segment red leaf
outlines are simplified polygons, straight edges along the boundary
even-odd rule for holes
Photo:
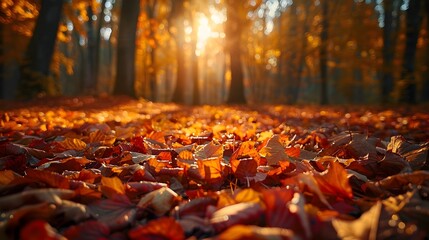
[[[62,236],[52,227],[45,221],[41,220],[36,220],[31,222],[24,226],[20,233],[20,239],[25,240],[66,240],[66,238]]]
[[[104,239],[108,239],[110,234],[110,230],[108,226],[105,224],[101,222],[97,221],[88,221],[72,226],[67,229],[64,231],[64,235],[67,239],[72,240],[91,240],[96,239],[100,240]]]
[[[129,231],[128,235],[131,240],[143,240],[162,239],[181,240],[185,239],[183,230],[180,224],[177,223],[173,218],[169,217],[163,217],[158,219],[150,221],[146,225],[135,228]]]
[[[63,176],[56,173],[39,170],[27,169],[25,178],[28,178],[34,181],[46,184],[51,187],[66,189],[69,189],[70,187],[69,179]]]

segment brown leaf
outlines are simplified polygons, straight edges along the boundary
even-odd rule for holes
[[[106,225],[112,230],[119,230],[124,228],[128,226],[135,221],[137,213],[137,206],[129,200],[126,195],[116,195],[112,198],[108,199],[104,199],[94,202],[89,205],[90,211],[91,213],[97,220]]]
[[[203,145],[198,146],[196,149],[194,154],[196,159],[201,160],[211,158],[221,158],[223,155],[223,146],[220,144],[215,144],[212,140],[210,143]]]
[[[268,141],[265,147],[260,150],[259,154],[267,159],[267,164],[270,165],[277,165],[279,161],[292,161],[292,159],[286,154],[285,149],[285,148],[279,141],[280,138],[279,135],[273,135]]]
[[[391,138],[391,140],[386,149],[398,154],[403,157],[408,161],[410,165],[413,170],[418,170],[422,168],[428,164],[429,158],[429,143],[421,144],[414,144],[407,141],[401,136],[396,136]]]

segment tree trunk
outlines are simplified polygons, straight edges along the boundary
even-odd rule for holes
[[[383,48],[382,52],[383,58],[382,76],[381,91],[381,104],[388,104],[391,100],[391,94],[393,90],[394,83],[393,76],[394,66],[393,68],[393,63],[397,38],[399,27],[399,15],[401,3],[403,1],[384,1],[384,16],[383,39]],[[394,12],[396,12],[395,16],[394,18]]]
[[[229,104],[246,104],[246,99],[244,93],[244,78],[242,66],[241,55],[241,39],[242,25],[237,15],[238,13],[234,12],[237,6],[235,6],[238,1],[232,1],[228,4],[227,15],[226,30],[225,30],[227,42],[226,51],[230,57],[231,82],[227,102]]]
[[[197,105],[200,104],[200,98],[199,77],[199,73],[198,56],[196,56],[195,51],[196,53],[196,48],[198,37],[198,33],[197,31],[193,31],[192,36],[192,45],[191,49],[192,53],[191,62],[191,66],[192,72],[191,77],[193,84],[193,105]],[[192,21],[193,27],[195,30],[197,28],[197,24],[195,19],[196,18],[192,17]],[[223,87],[222,90],[223,92]]]
[[[100,15],[99,13],[95,37],[95,43],[94,56],[95,54],[94,61],[94,70],[93,74],[95,86],[96,89],[99,82],[99,75],[100,63],[101,33],[101,29],[103,25],[104,19],[105,14],[104,13],[105,7],[107,0],[102,0],[101,4]]]
[[[41,7],[31,39],[27,49],[23,65],[21,67],[21,78],[19,90],[21,97],[28,99],[35,97],[40,94],[54,94],[56,90],[52,89],[53,80],[49,76],[51,62],[54,51],[58,28],[62,12],[63,0],[41,0]]]
[[[321,38],[320,55],[320,68],[321,90],[321,95],[320,104],[324,105],[329,103],[328,102],[328,95],[327,91],[328,91],[327,87],[328,83],[327,75],[328,69],[327,63],[328,55],[327,57],[328,51],[328,30],[329,26],[328,17],[328,2],[327,0],[323,0],[321,3],[322,11],[322,23],[321,21],[322,26],[320,38]]]
[[[423,102],[428,102],[429,100],[429,45],[426,45],[426,54],[425,59],[426,63],[425,70],[423,76],[423,84],[421,96]],[[424,2],[425,6],[426,24],[426,32],[429,33],[429,2],[427,1]]]
[[[421,0],[411,0],[409,4],[406,16],[406,43],[401,75],[401,80],[404,84],[403,88],[401,88],[400,101],[401,102],[409,104],[413,104],[416,103],[416,93],[415,68],[415,60],[417,44],[421,22],[420,9]]]
[[[184,66],[185,60],[184,48],[185,38],[185,28],[184,24],[183,13],[184,9],[183,0],[172,1],[173,6],[172,7],[172,12],[170,16],[170,24],[173,24],[173,21],[176,21],[175,24],[177,32],[173,33],[176,43],[176,49],[177,53],[176,57],[177,63],[177,68],[176,85],[174,90],[173,97],[172,101],[176,103],[183,104],[185,101],[184,93],[185,95],[185,64]]]
[[[83,92],[86,94],[94,94],[96,91],[96,79],[95,75],[96,55],[96,39],[92,17],[93,15],[92,6],[88,6],[87,11],[89,19],[86,24],[87,28],[87,37],[88,43],[87,47],[88,57],[86,66],[87,70],[86,79],[84,82],[84,87]]]
[[[5,82],[4,80],[5,78],[4,73],[5,75],[4,66],[4,61],[0,61],[0,99],[4,99],[5,97],[4,91],[5,87],[4,86]],[[0,23],[0,56],[4,56],[4,34],[4,25]]]
[[[134,86],[135,80],[135,47],[137,23],[140,10],[140,0],[128,0],[122,2],[120,21],[119,23],[117,59],[117,73],[114,91],[114,94],[119,95],[127,95],[132,97],[136,97]]]

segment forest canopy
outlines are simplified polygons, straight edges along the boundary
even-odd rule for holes
[[[364,104],[419,103],[428,101],[429,94],[428,2],[421,0],[346,0],[168,0],[73,0],[69,1],[45,0],[4,0],[0,5],[0,64],[0,98],[5,99],[29,98],[60,95],[68,96],[109,94],[126,95],[158,102],[173,102],[190,104],[259,103],[293,104],[300,103],[343,104]]]

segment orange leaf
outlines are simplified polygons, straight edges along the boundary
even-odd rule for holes
[[[162,160],[166,160],[171,161],[172,159],[172,157],[171,152],[162,151],[164,152],[160,152],[157,157],[157,159]]]
[[[154,168],[157,173],[162,169],[169,166],[169,161],[157,160],[159,159],[154,158],[150,158],[148,161],[149,165]]]
[[[74,138],[67,138],[63,141],[58,143],[60,146],[66,149],[71,150],[85,150],[86,146],[86,143],[81,140]]]
[[[89,135],[89,143],[95,143],[99,142],[100,144],[109,146],[113,144],[115,142],[116,138],[113,136],[111,136],[107,135],[100,130],[98,130],[91,132]]]
[[[347,177],[347,171],[343,168],[341,164],[333,160],[329,160],[329,167],[325,171],[321,173],[315,172],[314,176],[320,188],[323,193],[344,198],[352,198],[353,196],[352,190]]]
[[[232,154],[230,162],[231,161],[232,161],[244,158],[253,158],[259,165],[260,160],[260,156],[255,147],[254,148],[255,143],[251,141],[246,141],[248,142],[243,142],[239,148]]]
[[[146,240],[155,239],[162,239],[181,240],[185,239],[184,234],[183,228],[173,218],[169,217],[163,217],[158,219],[150,221],[144,226],[140,226],[129,231],[128,234],[129,238],[133,240],[139,240],[148,239]]]
[[[101,181],[100,189],[105,196],[109,198],[111,198],[115,196],[116,195],[124,195],[125,193],[125,188],[123,184],[119,178],[115,177],[111,178],[107,177],[103,177],[102,176]]]
[[[291,157],[296,157],[296,158],[300,157],[301,149],[296,147],[289,147],[291,148],[286,148],[285,151],[286,154]]]
[[[179,159],[188,160],[193,160],[193,154],[192,152],[188,150],[183,150],[185,151],[181,151],[178,156]]]
[[[0,185],[7,185],[13,181],[14,180],[20,177],[20,176],[13,171],[9,170],[3,170],[5,171],[0,171]]]
[[[280,228],[267,227],[263,227],[248,225],[234,225],[223,232],[216,238],[220,240],[233,239],[252,239],[256,240],[275,239],[293,239],[297,238],[291,230]]]
[[[202,160],[197,160],[198,170],[203,179],[209,180],[212,179],[221,178],[222,176],[222,168],[223,170],[221,163],[220,158],[216,157],[212,158],[210,158]]]

